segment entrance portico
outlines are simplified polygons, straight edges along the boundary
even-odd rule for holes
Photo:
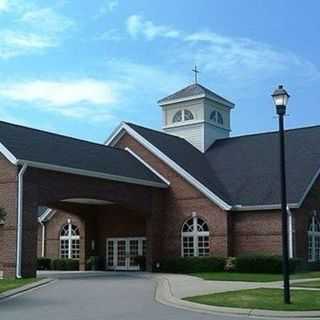
[[[0,170],[4,173],[0,178],[0,207],[6,211],[6,217],[2,229],[2,242],[0,256],[0,268],[3,272],[3,277],[32,277],[36,275],[37,240],[38,222],[38,209],[40,205],[56,209],[60,209],[78,216],[82,224],[82,237],[80,237],[80,263],[81,269],[85,268],[86,260],[90,252],[90,242],[92,238],[97,243],[101,243],[98,230],[100,224],[110,223],[108,228],[112,230],[112,220],[119,224],[122,215],[141,222],[138,236],[147,238],[146,247],[146,258],[148,269],[152,268],[153,261],[160,252],[156,239],[159,235],[160,229],[153,226],[158,224],[162,203],[162,194],[167,185],[145,166],[126,151],[61,136],[52,135],[42,132],[34,132],[30,129],[22,127],[15,127],[8,139],[3,138],[3,142],[7,142],[6,153],[0,157]],[[111,233],[105,234],[102,243],[106,244],[106,238],[116,236]],[[123,237],[136,236],[127,230]],[[39,150],[37,156],[35,144],[47,150]],[[82,153],[79,160],[75,155],[76,151]],[[18,142],[11,145],[14,134]],[[16,154],[11,153],[9,149],[15,150]],[[103,222],[104,215],[108,215],[107,219]],[[32,148],[35,152],[29,152],[28,148]],[[13,129],[8,125],[7,132]],[[49,164],[42,162],[51,160]],[[15,144],[22,144],[19,148]],[[26,134],[30,139],[25,139]]]

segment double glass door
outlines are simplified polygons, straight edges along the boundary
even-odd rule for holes
[[[107,251],[106,255],[107,265],[107,270],[117,270],[138,271],[140,266],[136,264],[136,256],[145,256],[146,246],[146,239],[141,237],[135,237],[133,238],[111,238],[107,239],[107,243],[106,247]]]

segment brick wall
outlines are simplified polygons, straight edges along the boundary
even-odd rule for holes
[[[278,211],[261,211],[259,212],[231,212],[232,220],[233,247],[232,254],[235,256],[243,254],[252,253],[281,254],[281,213]]]
[[[203,217],[208,223],[210,230],[210,250],[213,255],[228,255],[228,221],[226,212],[214,204],[179,175],[130,136],[126,134],[117,142],[117,147],[123,148],[128,147],[142,158],[155,169],[171,182],[170,188],[166,193],[164,202],[163,223],[163,235],[162,239],[163,245],[163,254],[166,256],[179,256],[181,253],[181,229],[183,224],[188,218],[192,217],[192,213],[196,212],[198,216]]]

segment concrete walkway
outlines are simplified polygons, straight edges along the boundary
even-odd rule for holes
[[[309,311],[305,312],[291,311],[278,311],[251,309],[238,308],[218,307],[200,304],[182,300],[184,298],[193,296],[224,292],[260,288],[282,288],[282,281],[270,282],[255,282],[221,281],[207,281],[200,278],[186,275],[166,274],[160,274],[155,276],[157,283],[157,287],[155,297],[158,302],[186,310],[217,315],[217,313],[239,315],[251,317],[255,316],[271,318],[285,318],[298,319],[315,318],[320,319],[320,311]],[[298,283],[317,280],[320,280],[320,279],[299,279],[291,281],[292,290],[315,290],[311,288],[294,287],[294,283]]]

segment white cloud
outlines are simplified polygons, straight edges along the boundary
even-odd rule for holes
[[[152,40],[157,37],[170,38],[178,38],[180,35],[180,31],[176,30],[170,26],[160,25],[155,25],[151,20],[145,20],[142,16],[138,15],[130,15],[127,20],[127,30],[129,34],[133,37],[137,37],[141,35],[148,39],[148,40]]]
[[[24,12],[20,19],[21,23],[25,23],[30,27],[36,28],[38,31],[40,25],[42,32],[54,33],[54,34],[62,32],[74,26],[74,21],[58,13],[51,8],[43,8],[39,9],[35,9]]]
[[[243,81],[252,80],[263,80],[277,75],[278,78],[286,73],[291,73],[295,72],[295,75],[306,80],[320,78],[320,71],[314,64],[292,52],[273,47],[273,46],[246,38],[228,36],[215,33],[209,30],[188,33],[166,25],[157,25],[153,22],[145,19],[140,15],[130,15],[126,22],[127,31],[132,38],[143,37],[148,40],[152,40],[159,37],[166,38],[175,38],[174,47],[169,47],[169,43],[166,51],[162,51],[162,54],[167,54],[167,61],[176,66],[180,66],[184,64],[189,67],[197,63],[206,74],[211,74],[210,78],[218,79]]]
[[[52,8],[39,8],[31,2],[27,4],[18,0],[12,0],[10,10],[12,11],[13,15],[9,17],[12,27],[0,30],[0,59],[7,59],[23,55],[26,55],[38,53],[43,53],[46,49],[59,46],[65,37],[65,32],[75,26],[74,21],[58,13]],[[3,0],[0,0],[0,6],[1,4]],[[7,26],[11,26],[9,22]]]
[[[117,0],[104,0],[102,4],[98,10],[97,14],[96,15],[94,18],[97,19],[103,17],[112,12],[118,7],[119,3],[119,1]]]
[[[296,54],[275,48],[267,44],[244,38],[228,37],[207,31],[205,32],[198,32],[190,34],[184,36],[183,40],[191,45],[187,48],[182,48],[180,55],[190,60],[192,55],[193,59],[201,64],[203,69],[208,72],[213,72],[230,80],[245,79],[263,79],[271,76],[277,73],[294,70],[309,77],[319,76],[319,70],[310,62],[297,56]]]
[[[102,119],[108,118],[112,116],[111,111],[118,98],[115,87],[110,83],[88,78],[83,79],[64,81],[43,81],[37,80],[4,84],[0,86],[0,96],[2,100],[6,99],[10,101],[21,102],[29,105],[29,107],[35,107],[44,111],[54,112],[69,117],[82,118],[99,116]]]
[[[7,11],[9,7],[9,5],[8,0],[0,0],[0,12],[3,11]]]
[[[53,47],[57,45],[56,40],[48,36],[35,34],[33,33],[28,33],[9,30],[0,31],[0,58],[7,59],[21,55],[36,52],[34,51],[38,52],[47,48]]]

